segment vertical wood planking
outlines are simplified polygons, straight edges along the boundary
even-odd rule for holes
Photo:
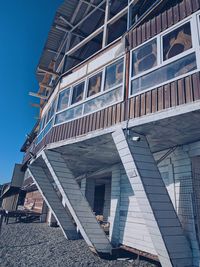
[[[194,101],[194,97],[193,93],[192,82],[191,76],[189,76],[185,78],[185,89],[186,99],[186,103],[188,103]]]
[[[179,105],[184,104],[185,102],[185,88],[184,79],[180,79],[182,80],[178,80],[178,101]]]
[[[178,101],[177,90],[177,81],[176,81],[172,83],[171,84],[171,106],[173,107],[178,105]]]
[[[200,99],[200,84],[199,77],[199,73],[196,73],[192,75],[192,82],[193,88],[194,100],[196,100]]]

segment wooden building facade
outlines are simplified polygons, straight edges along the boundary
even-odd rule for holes
[[[178,266],[182,267],[199,266],[200,256],[200,216],[199,212],[200,200],[199,196],[200,134],[200,1],[196,0],[164,1],[126,1],[97,1],[65,1],[58,9],[38,67],[39,92],[34,95],[40,98],[40,120],[22,147],[24,154],[22,169],[34,180],[42,196],[67,238],[72,239],[78,238],[76,226],[90,248],[101,254],[112,253],[112,248],[121,246],[159,260],[163,267]]]

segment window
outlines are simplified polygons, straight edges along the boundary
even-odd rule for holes
[[[81,116],[82,115],[82,111],[83,105],[80,105],[73,108],[69,109],[67,109],[67,110],[56,115],[55,124],[57,124],[65,122],[76,118]]]
[[[111,65],[106,68],[105,84],[105,88],[103,89],[107,90],[120,84],[123,80],[123,59],[122,59],[118,61],[118,62]]]
[[[123,87],[124,65],[124,58],[123,58],[104,68],[93,76],[87,77],[84,81],[61,92],[58,99],[58,103],[57,112],[55,120],[55,124],[60,124],[77,118],[96,111],[123,100]],[[72,101],[68,100],[70,97],[72,94]],[[61,109],[62,101],[64,103]],[[77,105],[73,106],[75,103],[79,103]],[[67,98],[64,102],[63,98]]]
[[[69,103],[70,90],[69,88],[65,90],[61,92],[60,92],[58,101],[57,110],[58,111],[62,110],[68,107]]]
[[[191,31],[190,22],[187,23],[169,33],[163,37],[163,59],[164,61],[171,58],[188,50],[191,48],[192,48],[192,42]]]
[[[84,114],[87,114],[95,111],[110,105],[117,102],[121,100],[122,96],[122,87],[115,89],[107,93],[95,98],[85,103],[84,108]]]
[[[134,94],[138,92],[158,85],[162,83],[175,78],[182,75],[197,69],[195,52],[176,61],[158,69],[152,72],[132,81],[131,88],[131,93]]]
[[[94,76],[90,78],[89,77],[88,88],[87,97],[89,97],[96,94],[100,92],[101,88],[102,76],[102,72],[99,73]]]
[[[166,83],[169,81],[176,80],[178,77],[185,76],[189,73],[193,72],[198,69],[196,57],[197,49],[192,42],[191,25],[194,25],[189,21],[164,34],[162,33],[158,34],[157,37],[133,50],[131,60],[132,61],[130,73],[131,77],[130,86],[130,94],[137,94],[141,91],[157,87]]]
[[[141,47],[140,47],[133,52],[132,59],[132,76],[135,76],[156,66],[157,64],[157,41],[155,38],[154,40],[149,42]]]
[[[74,104],[82,100],[83,100],[84,87],[85,83],[86,82],[83,82],[73,87],[72,101],[71,104]]]

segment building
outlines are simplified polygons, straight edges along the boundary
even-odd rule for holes
[[[199,246],[200,230],[200,169],[200,38],[200,0],[158,0],[154,1],[138,0],[134,1],[102,0],[87,1],[82,0],[66,1],[58,8],[37,69],[39,91],[30,94],[40,98],[40,117],[21,149],[25,153],[22,168],[25,172],[25,177],[32,177],[44,199],[60,226],[66,238],[77,239],[77,227],[90,248],[101,254],[112,253],[112,248],[122,246],[127,249],[159,259],[163,267],[180,267],[199,266],[200,254]],[[109,223],[109,235],[106,235],[97,218]]]

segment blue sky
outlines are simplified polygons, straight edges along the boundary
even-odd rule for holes
[[[57,8],[63,1],[61,0],[12,0],[8,1],[1,1],[0,16],[0,87],[1,94],[0,113],[1,126],[0,133],[0,184],[8,181],[11,179],[14,163],[20,163],[24,154],[20,152],[20,148],[24,142],[26,133],[30,132],[35,122],[38,115],[38,109],[31,107],[29,103],[38,101],[34,98],[27,95],[29,91],[37,91],[38,85],[35,76],[35,71],[51,25]]]

